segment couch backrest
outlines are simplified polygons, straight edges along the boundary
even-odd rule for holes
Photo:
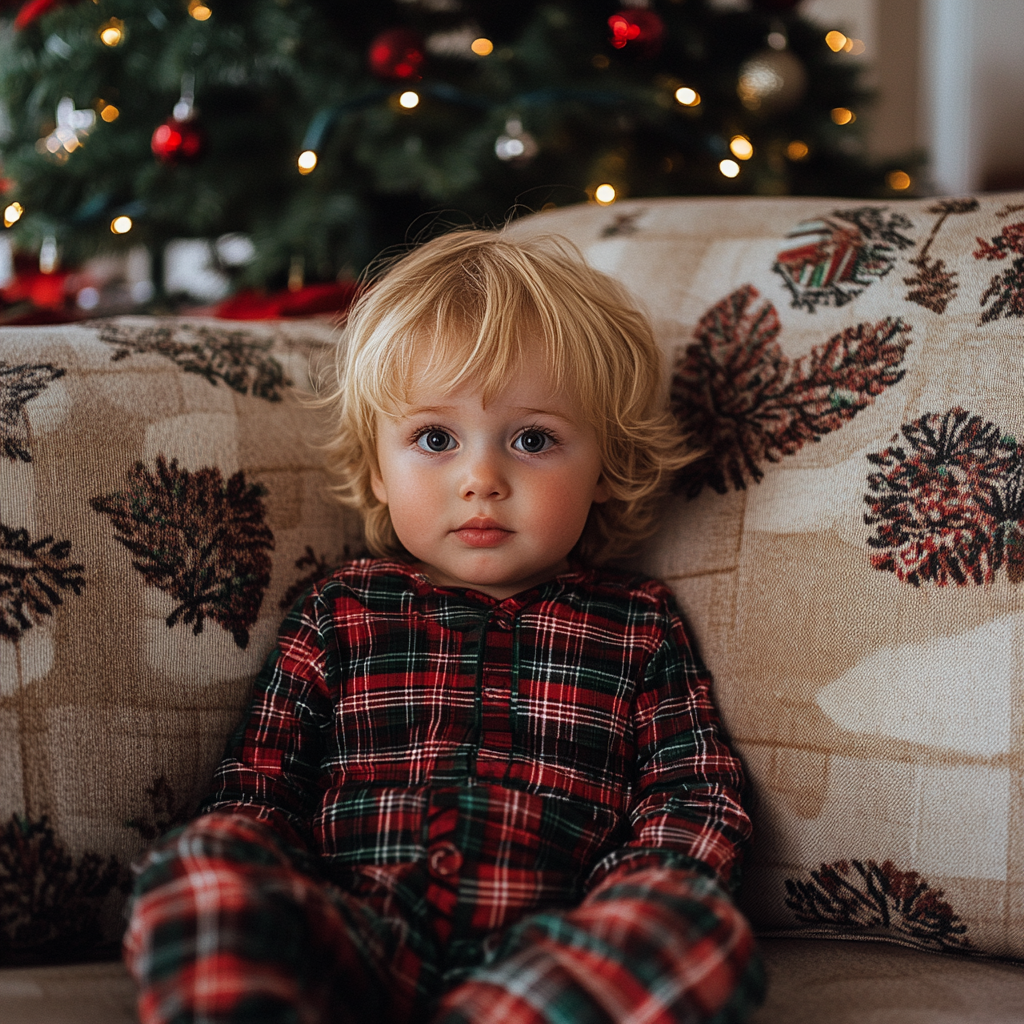
[[[309,365],[331,360],[332,334],[329,324],[266,325],[130,318],[79,326],[0,329],[0,963],[82,958],[115,951],[129,862],[147,841],[193,810],[247,697],[252,678],[270,648],[283,612],[300,590],[358,544],[358,524],[330,498],[316,443],[323,438],[320,417],[299,399],[309,388]]]
[[[930,200],[737,199],[643,200],[543,213],[518,224],[517,233],[562,233],[581,246],[590,262],[626,283],[650,309],[664,353],[673,410],[709,454],[680,478],[662,528],[639,560],[645,569],[670,581],[716,679],[716,697],[752,782],[757,833],[740,900],[759,928],[794,934],[878,933],[929,949],[1024,955],[1024,194]]]
[[[1024,195],[945,200],[665,199],[573,208],[526,218],[513,231],[563,233],[647,304],[663,349],[673,410],[710,452],[680,479],[659,533],[643,549],[638,564],[671,583],[716,681],[716,699],[750,776],[757,834],[741,899],[759,929],[794,934],[880,934],[929,949],[1024,956],[1024,443]],[[80,326],[0,329],[0,963],[97,955],[115,950],[128,863],[147,841],[194,809],[291,596],[358,545],[358,524],[328,497],[316,441],[323,423],[300,399],[310,359],[329,359],[333,338],[327,325],[248,325],[135,318]]]

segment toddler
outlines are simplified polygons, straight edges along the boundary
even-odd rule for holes
[[[197,820],[163,837],[142,863],[124,952],[138,984],[144,1024],[246,1022],[436,1024],[650,1024],[741,1021],[761,997],[763,981],[749,926],[728,899],[750,823],[740,803],[741,766],[722,740],[708,682],[665,585],[601,566],[651,531],[657,498],[672,472],[688,461],[659,387],[660,358],[648,323],[618,284],[588,267],[568,242],[512,239],[501,232],[463,231],[433,240],[396,263],[356,303],[340,350],[332,451],[343,497],[361,508],[371,557],[348,563],[312,588],[289,613]]]

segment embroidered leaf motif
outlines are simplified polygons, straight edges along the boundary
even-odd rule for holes
[[[49,535],[33,542],[26,530],[10,528],[0,523],[0,635],[15,642],[29,629],[54,613],[55,608],[63,603],[61,591],[69,590],[79,596],[84,588],[83,565],[69,562],[71,544],[70,540],[56,541]]]
[[[875,324],[864,323],[845,329],[806,355],[790,361],[776,341],[781,325],[772,303],[755,304],[760,294],[749,284],[732,293],[709,310],[695,330],[696,343],[689,345],[677,362],[671,388],[671,406],[683,430],[709,448],[707,456],[683,470],[677,482],[692,498],[707,484],[720,493],[762,480],[764,462],[776,462],[847,423],[888,387],[899,382],[906,371],[901,366],[909,340],[910,327],[898,319],[887,318]]]
[[[185,824],[192,816],[188,807],[178,800],[173,787],[165,775],[160,775],[145,791],[150,806],[144,819],[131,819],[125,822],[125,827],[133,829],[148,844],[177,825]]]
[[[602,237],[611,237],[634,234],[640,230],[639,221],[647,211],[642,209],[632,211],[616,213],[612,222],[604,226],[600,233]]]
[[[927,208],[927,212],[938,214],[938,218],[919,255],[908,262],[917,268],[917,273],[904,279],[904,283],[913,286],[905,297],[909,301],[915,302],[939,314],[943,313],[958,289],[958,273],[947,269],[943,260],[939,259],[929,262],[927,257],[931,246],[945,221],[951,215],[958,215],[976,211],[980,206],[975,198],[941,200]]]
[[[295,568],[308,570],[288,588],[278,604],[281,609],[287,611],[304,592],[315,583],[323,579],[339,567],[343,561],[351,557],[349,546],[345,544],[342,555],[331,560],[325,555],[316,555],[312,547],[306,546],[304,555],[295,561]]]
[[[916,872],[901,872],[888,860],[879,865],[874,861],[842,860],[822,865],[806,878],[785,880],[787,906],[800,922],[830,924],[848,929],[887,932],[933,950],[969,950],[973,945],[966,935],[967,928],[944,899],[942,890],[934,889]]]
[[[1000,318],[1024,317],[1024,221],[1008,225],[988,243],[977,237],[979,248],[973,254],[975,258],[999,262],[1014,253],[1018,255],[1005,270],[991,278],[989,285],[981,297],[980,303],[983,307],[992,299],[992,304],[981,316],[980,323],[990,322]]]
[[[779,252],[773,270],[780,275],[793,297],[792,307],[814,312],[819,305],[840,307],[857,296],[874,281],[886,275],[894,266],[896,252],[914,244],[912,239],[900,232],[913,226],[907,218],[896,213],[885,216],[885,207],[862,207],[848,210],[836,210],[830,215],[799,224],[787,237],[799,241],[793,247]]]
[[[24,415],[25,404],[42,393],[49,384],[65,375],[65,369],[46,364],[24,364],[14,365],[0,361],[0,430],[3,454],[13,461],[32,462],[27,425]]]
[[[0,964],[66,961],[75,961],[116,952],[116,943],[103,943],[99,918],[104,900],[115,888],[127,889],[127,874],[113,855],[106,859],[90,851],[74,859],[58,840],[46,816],[34,821],[15,814],[0,830]]]
[[[187,372],[199,374],[216,386],[219,380],[237,392],[273,401],[280,401],[282,388],[289,384],[281,364],[269,354],[273,340],[255,336],[248,331],[182,323],[136,326],[107,320],[99,324],[100,340],[117,347],[111,361],[119,361],[133,354],[158,354],[169,358]]]
[[[1024,580],[1024,449],[996,425],[957,407],[943,413],[929,413],[902,427],[883,451],[867,455],[870,462],[880,469],[868,476],[869,493],[864,499],[869,508],[864,521],[876,530],[867,543],[879,552],[871,557],[871,565],[917,587],[928,581],[941,586],[990,583],[1004,564],[1011,582]]]
[[[202,632],[207,616],[230,632],[238,647],[247,647],[250,627],[255,623],[270,576],[273,535],[265,523],[264,487],[247,483],[241,470],[224,483],[220,470],[213,466],[194,472],[179,468],[176,459],[169,464],[160,455],[153,473],[140,462],[132,469],[126,489],[90,499],[93,509],[110,517],[117,533],[116,539],[137,557],[132,563],[148,583],[168,593],[179,603],[166,620],[170,629],[180,622],[192,625],[194,635]]]

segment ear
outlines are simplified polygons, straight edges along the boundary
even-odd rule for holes
[[[602,474],[598,479],[596,483],[592,500],[595,503],[602,503],[607,501],[611,496],[608,486]]]
[[[374,495],[382,505],[388,505],[387,492],[383,479],[378,470],[371,468],[371,488]]]

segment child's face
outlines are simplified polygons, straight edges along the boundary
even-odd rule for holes
[[[484,407],[479,389],[468,384],[443,394],[415,388],[394,417],[381,417],[378,434],[379,474],[373,474],[373,494],[387,505],[396,534],[427,576],[437,584],[477,589],[500,600],[556,576],[567,568],[567,555],[580,537],[592,504],[607,499],[596,433],[565,394],[553,390],[544,368],[522,370]]]

